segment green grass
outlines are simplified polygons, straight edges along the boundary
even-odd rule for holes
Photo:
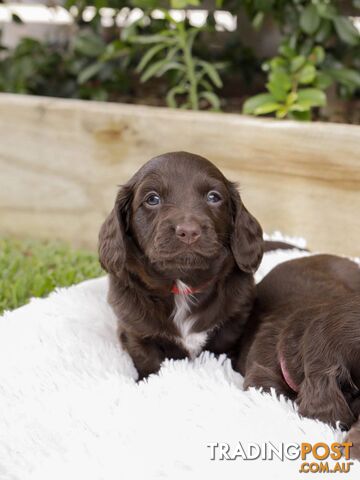
[[[104,273],[101,268],[96,253],[79,250],[75,250],[66,245],[56,242],[45,242],[30,240],[23,241],[11,239],[0,239],[0,314],[5,310],[10,310],[18,307],[28,302],[31,297],[39,297],[44,296],[59,286],[68,286],[82,281],[86,279],[97,277]]]

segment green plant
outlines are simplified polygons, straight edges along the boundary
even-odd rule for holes
[[[266,86],[269,92],[257,95],[247,100],[244,105],[243,110],[246,114],[262,115],[264,114],[275,113],[277,118],[282,118],[287,117],[300,120],[310,120],[312,108],[326,105],[326,96],[323,90],[327,88],[331,83],[331,78],[327,75],[319,71],[317,67],[324,61],[324,51],[322,47],[318,46],[314,47],[308,56],[302,55],[298,55],[294,49],[285,44],[281,46],[280,51],[281,55],[274,58],[265,65],[269,70],[269,80]]]
[[[128,67],[131,57],[128,46],[118,38],[108,42],[92,29],[88,27],[80,29],[78,33],[73,39],[69,46],[69,52],[71,68],[71,73],[75,76],[76,80],[77,88],[82,98],[86,97],[98,100],[107,100],[117,96],[117,94],[125,92],[130,88]]]
[[[101,26],[99,11],[107,2],[98,3],[95,12],[95,16],[89,21],[85,22],[82,17],[83,10],[87,7],[87,2],[69,1],[67,7],[78,7],[73,15],[74,21],[74,34],[69,40],[47,41],[41,41],[31,38],[22,38],[17,46],[10,51],[3,47],[0,59],[0,91],[99,100],[111,100],[129,91],[130,87],[128,66],[132,59],[128,46],[119,39],[119,34],[112,34]]]
[[[145,82],[154,77],[159,78],[170,72],[172,73],[170,84],[166,97],[167,104],[174,108],[178,106],[180,101],[181,108],[189,108],[198,111],[202,99],[215,110],[220,109],[220,100],[214,89],[222,87],[222,81],[219,74],[220,64],[211,63],[194,55],[193,50],[193,44],[201,29],[188,26],[187,21],[176,21],[167,11],[163,11],[165,18],[168,22],[168,27],[152,35],[135,35],[129,38],[131,42],[152,47],[147,49],[137,67],[136,71],[141,74],[141,82]]]
[[[66,0],[65,6],[74,18],[74,35],[67,41],[40,41],[33,39],[23,39],[15,49],[0,51],[0,91],[89,99],[158,104],[162,105],[165,97],[169,106],[196,109],[210,108],[237,111],[244,105],[244,112],[257,115],[275,115],[279,118],[305,119],[331,117],[331,108],[322,109],[326,102],[331,107],[338,104],[337,99],[344,100],[343,107],[355,109],[360,91],[360,36],[349,15],[355,16],[360,6],[360,0],[221,0],[161,0]],[[281,33],[278,51],[269,58],[262,58],[240,30],[222,36],[216,31],[215,8],[232,11],[239,19],[247,16],[260,37],[268,33],[269,23],[275,33]],[[208,11],[205,25],[200,28],[191,25],[188,7],[199,7]],[[123,18],[132,14],[135,7],[143,10],[141,18],[125,26],[118,26],[116,18],[120,11]],[[110,20],[105,28],[101,18],[103,7],[111,7]],[[185,19],[181,20],[170,12],[172,8],[185,9]],[[91,5],[94,16],[90,19],[83,13]],[[15,14],[12,21],[21,22]],[[164,14],[159,18],[160,9]]]
[[[284,39],[279,48],[279,55],[264,63],[264,70],[268,72],[267,93],[256,95],[245,102],[243,112],[258,115],[275,113],[278,118],[286,117],[304,120],[310,119],[312,110],[316,107],[324,106],[326,102],[326,91],[331,84],[336,84],[340,95],[347,98],[352,97],[360,87],[359,59],[360,53],[360,34],[350,19],[339,11],[339,2],[332,0],[293,0],[285,2],[281,0],[255,1],[245,0],[246,8],[255,28],[260,29],[266,16],[272,16],[279,23]],[[354,8],[360,8],[360,2],[353,1]]]
[[[32,297],[45,296],[57,287],[68,286],[86,279],[98,277],[103,273],[100,267],[96,254],[81,250],[74,250],[63,244],[56,242],[45,242],[30,240],[0,239],[0,314],[5,310],[16,308],[24,304]]]
[[[28,93],[37,92],[42,89],[44,93],[51,91],[51,87],[45,82],[47,78],[56,71],[57,67],[63,61],[60,53],[48,49],[45,45],[34,39],[30,38],[23,38],[10,55],[5,56],[0,63],[0,90],[7,92]],[[5,47],[2,52],[6,52]]]

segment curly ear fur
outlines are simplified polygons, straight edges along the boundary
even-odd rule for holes
[[[258,222],[248,211],[242,203],[235,183],[230,183],[230,191],[234,220],[234,225],[230,243],[232,252],[239,268],[243,271],[249,273],[254,273],[260,264],[263,254],[263,235],[261,226]]]
[[[304,416],[318,419],[334,426],[338,420],[349,427],[355,420],[353,413],[345,399],[338,382],[337,375],[333,371],[325,373],[326,369],[322,369],[320,375],[305,378],[301,385],[297,401],[299,408],[299,413]]]
[[[130,185],[125,185],[119,190],[114,207],[104,222],[99,233],[99,248],[98,246],[100,264],[107,272],[115,275],[121,273],[126,259],[126,253],[127,245],[126,233],[129,227],[130,212],[133,189]]]

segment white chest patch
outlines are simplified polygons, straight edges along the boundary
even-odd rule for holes
[[[196,319],[191,313],[191,307],[196,301],[193,295],[184,293],[188,290],[188,285],[177,279],[176,284],[180,293],[175,294],[175,307],[172,314],[172,318],[181,336],[180,340],[182,345],[189,353],[191,358],[195,358],[201,351],[206,342],[207,336],[207,332],[191,332],[192,327]]]

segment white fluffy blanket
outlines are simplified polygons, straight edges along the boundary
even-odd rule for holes
[[[344,435],[319,422],[300,418],[291,403],[257,391],[242,392],[242,377],[233,371],[226,357],[216,359],[206,352],[194,361],[165,361],[159,374],[137,384],[135,369],[128,355],[122,351],[116,337],[116,320],[106,301],[107,281],[105,277],[54,292],[47,299],[34,299],[27,305],[0,317],[0,480],[57,480],[74,479],[99,480],[216,479],[267,478],[291,480],[305,475],[298,473],[301,461],[259,460],[212,460],[208,444],[224,442],[235,448],[239,441],[245,449],[250,443],[260,444],[271,441],[274,445],[305,442],[313,443],[320,441],[329,443],[341,440]],[[296,251],[267,254],[257,275],[258,280],[279,261],[305,254]],[[360,466],[356,461],[350,473],[343,475],[346,479],[359,478]]]

